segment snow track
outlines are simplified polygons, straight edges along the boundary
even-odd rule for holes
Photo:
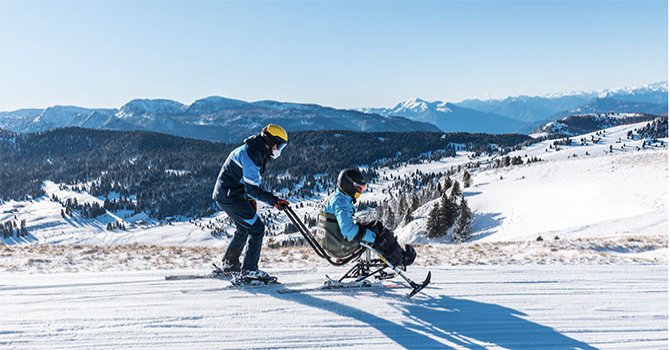
[[[0,273],[0,301],[0,347],[10,349],[118,349],[122,348],[229,349],[252,348],[295,349],[322,348],[411,349],[448,348],[582,349],[663,349],[668,347],[668,322],[667,266],[658,265],[583,266],[493,266],[433,267],[433,284],[413,299],[404,298],[405,289],[385,288],[279,294],[277,289],[316,286],[326,273],[336,275],[342,269],[326,268],[299,274],[277,274],[286,285],[244,289],[216,290],[228,283],[210,280],[164,281],[165,273],[204,273],[200,270],[39,274]],[[410,269],[410,275],[423,276],[426,269]]]

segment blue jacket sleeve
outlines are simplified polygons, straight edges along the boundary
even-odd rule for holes
[[[362,240],[363,241],[370,244],[374,242],[375,236],[373,232],[361,226],[354,223],[353,218],[354,210],[353,205],[343,205],[341,204],[336,206],[335,211],[335,215],[342,234],[345,239],[349,241],[353,240],[361,229],[366,231],[363,235]]]
[[[247,194],[253,198],[266,203],[272,206],[278,198],[271,193],[262,189],[260,186],[262,181],[259,167],[249,158],[248,154],[245,151],[240,153],[240,159],[243,175],[244,186]]]

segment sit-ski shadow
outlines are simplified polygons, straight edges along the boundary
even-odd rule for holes
[[[516,310],[498,305],[479,302],[473,300],[452,298],[445,295],[433,297],[422,293],[409,300],[405,295],[405,290],[377,288],[373,291],[364,289],[336,291],[323,291],[321,298],[312,295],[308,292],[296,293],[276,293],[280,289],[291,290],[283,285],[276,288],[261,288],[245,290],[252,294],[266,295],[318,309],[357,320],[374,328],[401,347],[409,349],[447,349],[451,348],[484,349],[495,346],[511,349],[573,349],[592,350],[597,348],[564,335],[549,327],[522,318],[525,314]],[[401,311],[407,320],[399,324],[358,308],[328,299],[328,293],[345,293],[352,296],[365,295],[387,299],[392,306]],[[472,341],[487,344],[481,346]]]

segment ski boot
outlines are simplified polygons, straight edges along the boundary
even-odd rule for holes
[[[211,277],[218,278],[233,278],[237,274],[241,273],[241,268],[239,264],[232,263],[228,260],[223,260],[223,265],[220,267],[214,263],[212,265],[214,270],[210,274]]]
[[[231,284],[238,286],[245,286],[249,285],[252,286],[259,285],[278,284],[276,276],[272,276],[265,272],[261,270],[255,269],[257,270],[243,270],[231,280]]]

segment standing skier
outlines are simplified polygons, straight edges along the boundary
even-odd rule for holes
[[[348,242],[362,242],[370,244],[386,258],[391,264],[402,269],[413,263],[416,256],[413,246],[405,245],[405,249],[401,248],[392,232],[384,227],[382,223],[376,220],[366,223],[355,223],[353,217],[355,209],[354,204],[367,187],[364,175],[356,169],[345,169],[340,172],[337,182],[337,190],[326,200],[320,215],[319,226],[333,234],[339,234]],[[329,223],[337,224],[333,233]]]
[[[223,273],[240,273],[240,277],[246,280],[256,280],[267,281],[272,278],[265,272],[258,269],[258,265],[265,229],[265,225],[256,213],[256,199],[273,206],[279,210],[285,210],[290,203],[261,188],[261,177],[265,169],[266,161],[270,158],[277,159],[288,142],[287,132],[280,126],[274,124],[270,124],[263,128],[260,134],[254,135],[244,140],[244,144],[232,151],[228,156],[219,173],[212,197],[219,207],[224,210],[236,225],[236,231],[223,257]],[[240,256],[248,240],[248,246],[245,256],[243,265],[240,264]]]

